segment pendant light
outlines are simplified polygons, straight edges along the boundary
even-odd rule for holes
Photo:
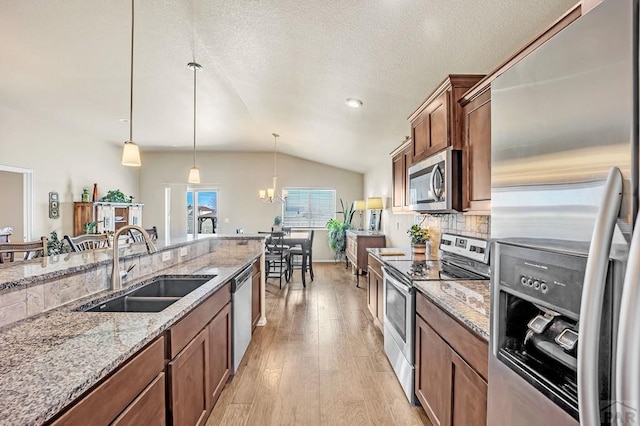
[[[188,179],[188,183],[200,183],[200,170],[196,166],[196,128],[197,106],[197,97],[196,93],[197,83],[197,72],[203,68],[199,64],[194,62],[190,62],[187,67],[192,70],[194,79],[194,94],[193,98],[194,100],[193,109],[194,113],[193,118],[193,167],[189,170]]]
[[[283,190],[282,197],[277,191],[277,139],[280,135],[272,132],[272,136],[274,136],[274,173],[272,183],[272,187],[265,189],[259,190],[259,196],[262,201],[266,203],[270,203],[279,202],[281,203],[285,201],[288,195],[286,190]]]
[[[122,165],[126,166],[137,167],[141,167],[141,160],[138,146],[133,141],[133,121],[132,117],[133,111],[133,78],[134,56],[134,0],[131,0],[131,45],[130,68],[130,100],[129,123],[129,140],[124,142],[124,145],[122,157]]]

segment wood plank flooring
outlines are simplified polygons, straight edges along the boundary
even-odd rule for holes
[[[366,304],[365,278],[361,277],[361,288],[355,288],[355,276],[340,263],[314,264],[315,279],[312,283],[307,275],[307,289],[302,287],[300,272],[296,271],[291,282],[279,291],[277,280],[268,280],[266,294],[267,326],[257,328],[237,374],[225,387],[207,422],[207,426],[226,425],[431,425],[422,408],[410,406],[384,353],[382,335],[374,326]]]

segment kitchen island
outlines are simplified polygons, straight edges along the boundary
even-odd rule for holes
[[[116,370],[128,359],[169,330],[228,283],[230,279],[242,269],[260,260],[262,253],[263,237],[242,236],[229,238],[230,244],[220,244],[223,239],[210,238],[205,244],[214,248],[204,254],[204,248],[197,248],[192,259],[179,262],[164,268],[153,269],[153,261],[149,263],[150,272],[140,279],[127,282],[125,289],[114,292],[107,290],[89,295],[67,304],[0,328],[0,356],[4,360],[0,367],[0,424],[40,424],[49,420]],[[207,282],[158,313],[86,312],[74,310],[91,306],[142,285],[157,275],[185,275],[208,278]],[[78,268],[86,272],[104,267],[109,263],[110,254],[104,250],[89,253],[96,262],[83,263],[82,252],[68,257],[70,268],[66,271],[56,266],[49,271],[46,267],[23,264],[0,268],[0,277],[14,277],[13,281],[0,282],[5,298],[18,297],[32,286],[39,285],[55,276],[61,278],[79,273]],[[175,250],[178,254],[183,247],[196,248],[186,241],[164,247],[158,254],[162,259],[162,251]],[[108,277],[91,273],[82,280],[105,280],[108,287]],[[133,252],[131,257],[143,263],[148,256]],[[42,267],[42,273],[34,274],[31,270]]]

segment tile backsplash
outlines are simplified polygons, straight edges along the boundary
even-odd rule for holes
[[[432,235],[432,247],[438,247],[440,242],[441,233],[449,233],[486,239],[490,239],[491,229],[491,216],[487,215],[465,215],[460,212],[455,214],[440,214],[436,215],[430,214],[415,216],[414,223],[429,227]]]

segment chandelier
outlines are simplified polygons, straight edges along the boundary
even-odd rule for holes
[[[277,139],[279,135],[275,133],[272,133],[274,140],[274,173],[272,183],[272,187],[264,189],[259,189],[259,196],[262,201],[266,203],[273,203],[277,202],[281,203],[285,201],[287,197],[287,191],[284,189],[281,196],[277,191]]]

